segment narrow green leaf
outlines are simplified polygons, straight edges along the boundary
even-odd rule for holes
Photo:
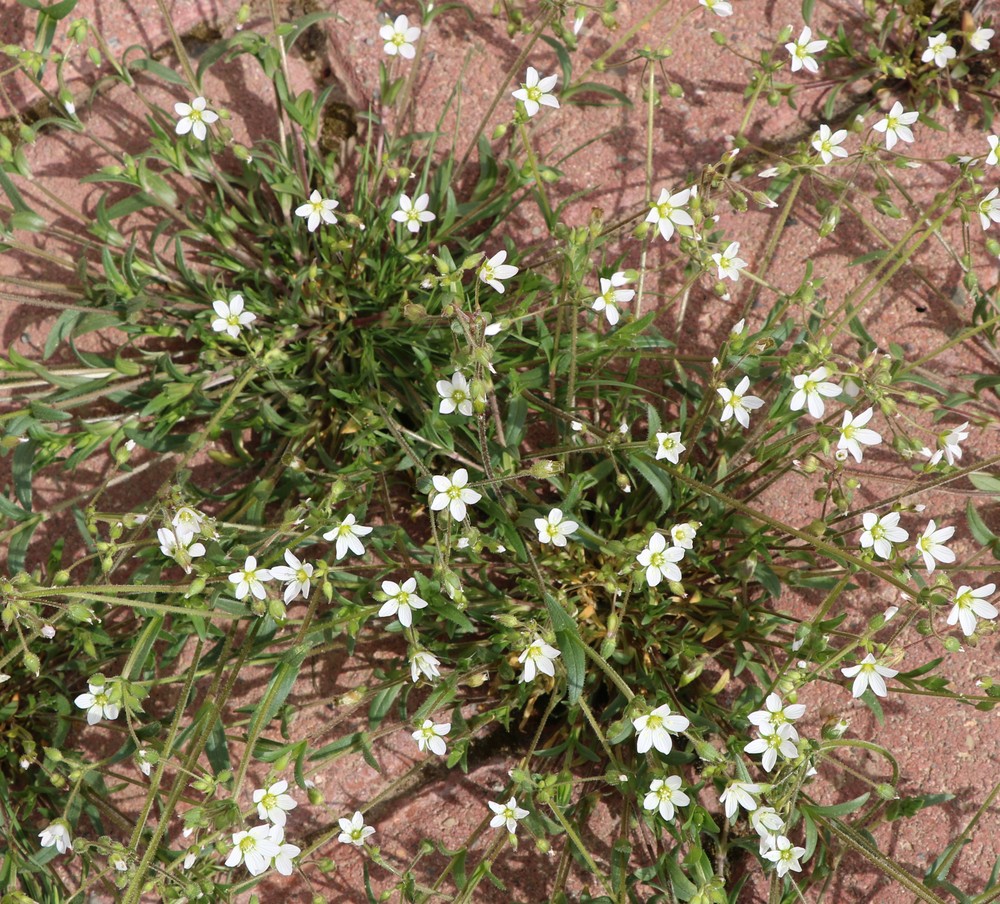
[[[562,656],[568,679],[568,699],[570,704],[574,704],[580,697],[585,682],[585,653],[576,622],[551,594],[545,593],[544,600],[555,632],[557,644]]]

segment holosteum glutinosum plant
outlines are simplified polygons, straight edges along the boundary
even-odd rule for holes
[[[741,15],[739,0],[651,6],[648,15],[614,32],[615,6],[502,5],[517,57],[490,106],[461,112],[480,124],[468,141],[453,139],[458,90],[433,129],[414,132],[417,74],[442,16],[462,20],[464,7],[429,4],[372,26],[384,48],[376,96],[353,137],[326,143],[331,86],[296,90],[287,61],[308,27],[347,28],[333,13],[251,22],[247,6],[199,59],[173,34],[173,61],[130,50],[119,58],[70,0],[49,6],[21,0],[39,15],[35,47],[3,49],[48,102],[45,113],[0,135],[3,251],[59,278],[4,277],[4,299],[56,310],[42,349],[3,358],[3,451],[11,466],[9,492],[0,497],[8,571],[1,584],[0,812],[3,901],[81,901],[91,892],[127,901],[235,900],[266,878],[323,892],[324,874],[364,862],[355,900],[474,901],[490,883],[502,887],[506,850],[527,838],[558,854],[548,899],[737,902],[753,881],[771,901],[827,900],[846,852],[866,858],[917,900],[993,900],[996,875],[960,892],[948,877],[994,794],[919,877],[878,851],[875,827],[950,799],[934,792],[901,798],[894,753],[799,701],[822,694],[843,714],[852,695],[882,720],[881,699],[919,694],[989,710],[1000,694],[985,675],[973,692],[949,689],[949,655],[993,632],[997,540],[983,514],[999,459],[976,457],[965,444],[996,421],[995,374],[955,373],[956,350],[995,347],[997,306],[976,275],[998,246],[975,235],[999,221],[997,136],[954,150],[951,182],[923,207],[907,191],[908,161],[941,98],[989,95],[989,21],[922,17],[901,3],[880,4],[830,36],[802,21],[762,49],[712,33],[718,54],[739,54],[750,74],[741,126],[724,151],[668,178],[653,166],[659,110],[684,92],[669,77],[670,44],[688,24]],[[577,217],[557,156],[545,138],[545,122],[618,104],[646,128],[645,196],[619,216]],[[940,243],[962,274],[966,322],[956,334],[917,357],[871,338],[871,306],[922,248]],[[495,758],[507,782],[482,790],[482,818],[457,849],[446,847],[434,818],[418,828],[430,846],[383,845],[395,800]],[[870,246],[844,295],[829,295],[811,262],[791,288],[772,273],[792,214],[827,238],[851,222]],[[107,143],[62,80],[66,63],[84,54],[101,67],[112,102],[131,96],[143,106],[129,151]],[[747,138],[756,114],[794,95],[832,59],[849,62],[827,81],[826,121],[766,153]],[[55,130],[102,162],[81,178],[98,191],[93,217],[72,207],[31,170],[29,143]],[[212,70],[234,60],[258,64],[273,85],[274,134],[247,145]],[[726,329],[719,344],[678,345],[689,293],[699,284],[715,292]],[[349,664],[362,683],[332,698],[312,694],[311,674]],[[335,789],[347,756],[362,756],[373,793],[358,800]],[[375,771],[388,744],[407,747],[416,765],[395,777]],[[616,840],[596,846],[586,825],[600,801],[611,811]],[[775,485],[812,501],[779,518],[766,500]],[[40,505],[35,479],[56,474],[64,496]],[[862,72],[873,89],[842,107],[853,72]],[[929,305],[949,305],[952,288],[923,279]],[[659,47],[639,47],[638,32],[664,20]],[[628,72],[624,91],[602,78],[610,63]],[[238,676],[257,674],[252,700],[236,696]],[[750,240],[754,217],[769,217],[765,242]],[[963,504],[938,513],[939,487]],[[587,33],[602,35],[601,54],[587,56]]]

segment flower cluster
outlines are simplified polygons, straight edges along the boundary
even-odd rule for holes
[[[293,873],[294,860],[301,852],[301,848],[284,840],[287,813],[297,806],[295,799],[287,793],[288,781],[282,780],[253,791],[253,799],[261,824],[248,829],[235,832],[232,837],[232,848],[225,862],[226,867],[235,868],[242,863],[252,876],[259,876],[272,867],[282,875],[289,876]]]

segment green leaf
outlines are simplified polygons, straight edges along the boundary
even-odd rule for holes
[[[275,667],[261,702],[257,707],[248,729],[248,737],[257,737],[275,716],[292,689],[308,650],[307,646],[296,646],[285,653]]]
[[[205,754],[213,770],[213,774],[218,775],[222,772],[231,770],[231,762],[222,718],[220,714],[216,719],[205,746]]]
[[[44,230],[47,224],[45,219],[33,211],[29,210],[24,210],[13,213],[10,219],[10,226],[12,229],[21,230],[32,232],[40,232]]]
[[[871,792],[867,792],[860,796],[839,804],[823,806],[801,803],[800,805],[803,812],[809,812],[810,816],[840,817],[848,815],[860,809],[867,801],[870,796]]]
[[[30,512],[32,508],[32,474],[34,458],[37,447],[35,441],[30,441],[19,443],[14,452],[12,469],[13,475],[15,494],[23,509]]]
[[[647,455],[640,453],[629,456],[629,462],[645,479],[658,497],[660,503],[657,518],[670,508],[672,500],[671,479],[668,473],[650,462]]]
[[[557,644],[562,656],[568,679],[568,699],[570,704],[574,704],[579,699],[583,689],[585,678],[585,661],[584,644],[579,635],[577,623],[551,594],[545,592],[544,599],[555,632]]]
[[[979,490],[996,495],[1000,495],[1000,477],[980,472],[975,472],[968,475],[970,482]]]
[[[975,540],[980,544],[984,546],[991,546],[997,539],[996,535],[991,532],[984,522],[973,504],[971,499],[967,500],[966,514],[970,530]]]

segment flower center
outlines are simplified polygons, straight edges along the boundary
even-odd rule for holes
[[[188,116],[191,121],[197,122],[202,120],[202,112],[196,109],[192,109]]]
[[[494,279],[494,271],[492,267],[487,264],[484,264],[481,269],[481,274],[483,279],[487,281],[487,282]]]
[[[401,590],[396,598],[397,604],[401,607],[408,606],[409,602],[409,593]]]
[[[668,218],[675,209],[669,202],[665,202],[657,205],[657,209],[658,213],[661,218]]]
[[[879,524],[875,524],[870,531],[873,540],[879,540],[884,538],[885,534],[885,529]]]
[[[660,729],[663,725],[663,718],[658,715],[649,715],[646,728],[653,731]]]
[[[244,854],[254,851],[256,847],[256,840],[251,836],[247,836],[240,841],[239,846],[241,850]]]
[[[99,693],[95,695],[95,705],[103,707],[108,704],[109,700],[108,696],[103,693]]]
[[[657,791],[657,794],[660,801],[671,801],[672,799],[673,791],[671,787],[665,784],[660,786]]]
[[[407,43],[404,34],[399,32],[397,32],[392,36],[391,41],[395,46],[400,47]]]
[[[270,810],[276,807],[278,802],[276,796],[268,791],[262,798],[260,803],[264,808],[266,810]]]
[[[543,93],[539,87],[536,86],[532,87],[527,87],[526,92],[529,100],[539,102],[543,94]]]
[[[663,552],[653,552],[650,557],[650,566],[657,568],[661,568],[665,563]],[[650,717],[653,718],[660,718],[658,717]]]
[[[898,119],[890,115],[887,119],[887,130],[895,130],[898,125]]]
[[[309,575],[304,567],[300,567],[295,573],[296,580],[301,583],[305,583],[310,579],[310,575]]]
[[[227,324],[230,326],[239,326],[240,324],[238,315],[234,314],[230,314],[226,319]]]
[[[730,404],[734,409],[738,407],[742,407],[743,396],[734,394],[732,397]]]
[[[448,488],[446,495],[451,499],[456,500],[461,497],[461,488],[453,485]]]

